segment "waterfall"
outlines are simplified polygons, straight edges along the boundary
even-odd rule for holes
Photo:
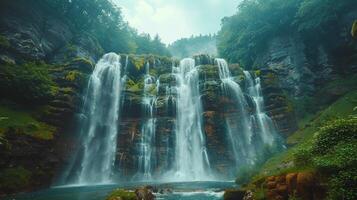
[[[120,109],[120,99],[122,87],[120,56],[114,53],[108,53],[102,57],[96,65],[94,70],[89,80],[82,110],[80,125],[80,147],[64,177],[64,184],[70,184],[87,185],[102,184],[112,182],[113,171],[116,151],[116,143],[118,131],[118,124]]]
[[[253,79],[251,75],[248,71],[244,71],[248,93],[251,97],[252,98],[255,105],[256,112],[254,116],[253,117],[257,122],[259,130],[260,137],[263,143],[266,144],[272,145],[274,141],[276,138],[276,132],[275,127],[271,119],[264,111],[264,99],[262,95],[261,84],[260,78],[258,76],[253,82]]]
[[[142,102],[144,111],[143,116],[145,121],[142,126],[141,133],[141,141],[139,145],[138,169],[138,173],[134,177],[134,179],[141,180],[150,180],[152,177],[153,166],[155,165],[155,140],[156,122],[156,118],[154,118],[154,109],[156,101],[156,95],[158,92],[159,86],[159,82],[156,83],[156,87],[155,84],[154,77],[150,76],[149,69],[150,65],[147,62],[146,69],[146,73],[144,79],[144,93]]]
[[[237,110],[239,111],[239,118],[226,118],[227,133],[231,144],[235,159],[236,165],[254,164],[255,160],[255,156],[256,152],[252,144],[252,139],[253,135],[252,124],[250,116],[247,110],[248,105],[243,92],[239,84],[235,82],[230,72],[227,62],[223,59],[215,59],[219,69],[219,76],[222,83],[222,88],[225,95],[230,96],[236,101]]]
[[[193,59],[187,58],[180,61],[180,65],[177,67],[173,67],[173,74],[176,78],[177,85],[176,86],[177,95],[176,110],[176,117],[177,119],[175,131],[176,136],[175,140],[175,148],[174,179],[187,181],[198,180],[208,180],[210,165],[206,148],[206,143],[202,128],[202,106],[199,89],[199,76],[197,68]]]

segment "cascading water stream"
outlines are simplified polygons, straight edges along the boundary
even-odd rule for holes
[[[259,77],[257,77],[253,82],[253,79],[251,75],[248,71],[244,71],[244,75],[245,75],[248,92],[251,97],[252,98],[255,105],[256,112],[254,116],[253,116],[256,121],[257,121],[259,129],[260,136],[264,144],[267,144],[272,145],[274,141],[276,138],[276,132],[275,127],[271,119],[264,111],[264,99],[262,95],[261,82]]]
[[[245,98],[244,94],[239,84],[235,82],[230,72],[227,62],[223,59],[216,58],[215,61],[217,63],[219,70],[219,76],[222,83],[222,87],[223,91],[227,96],[231,95],[237,103],[237,108],[240,113],[239,114],[240,119],[226,119],[227,130],[229,138],[230,139],[235,159],[237,165],[254,164],[254,161],[256,153],[252,143],[253,132],[252,127],[252,123],[249,116],[250,116],[247,111],[248,105]],[[232,121],[238,122],[238,126],[234,126]]]
[[[142,136],[141,137],[141,141],[139,145],[138,171],[138,172],[134,179],[144,180],[149,181],[152,177],[152,173],[156,158],[155,155],[155,142],[156,122],[156,118],[154,118],[154,109],[156,101],[156,95],[158,91],[159,87],[157,82],[155,87],[154,77],[150,76],[149,69],[150,65],[147,62],[146,69],[146,74],[144,78],[144,93],[142,102],[144,111],[143,116],[144,114],[145,121],[143,124],[141,131]]]
[[[93,72],[89,79],[88,86],[83,107],[82,118],[80,124],[80,138],[81,142],[79,150],[73,160],[72,164],[65,175],[64,180],[64,184],[92,185],[108,183],[112,181],[113,171],[115,158],[117,134],[118,134],[118,124],[120,109],[120,100],[123,82],[121,75],[121,71],[120,56],[114,53],[108,53],[97,63]]]
[[[177,117],[176,128],[175,161],[174,168],[174,175],[173,179],[186,181],[205,180],[209,177],[210,165],[206,148],[206,143],[202,128],[202,106],[199,89],[199,76],[197,68],[193,59],[187,58],[180,61],[180,65],[177,67],[173,67],[173,74],[176,78],[177,85],[176,88],[177,93],[176,112],[176,119]]]

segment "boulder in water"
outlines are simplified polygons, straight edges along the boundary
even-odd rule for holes
[[[106,199],[107,200],[137,200],[138,198],[137,199],[136,193],[122,189],[117,189],[113,191]]]
[[[135,192],[137,199],[142,200],[153,200],[155,199],[155,195],[151,192],[153,192],[153,187],[151,186],[144,186],[146,187],[136,189]]]

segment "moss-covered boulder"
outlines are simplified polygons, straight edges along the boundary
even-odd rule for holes
[[[28,188],[29,187],[32,174],[32,172],[20,166],[21,167],[15,167],[3,169],[0,172],[0,187],[3,192],[14,192],[19,190]]]
[[[109,196],[105,199],[108,200],[137,200],[137,196],[136,196],[135,192],[122,189],[117,189],[115,190],[109,194]]]

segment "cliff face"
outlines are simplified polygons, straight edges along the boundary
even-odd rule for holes
[[[103,53],[95,38],[88,35],[76,35],[67,22],[43,9],[37,4],[32,6],[20,5],[15,2],[2,4],[0,15],[0,79],[2,84],[8,85],[8,88],[1,87],[1,106],[4,110],[0,114],[2,118],[0,124],[0,144],[2,161],[0,163],[0,181],[1,192],[12,192],[32,189],[50,185],[56,173],[70,151],[74,143],[72,129],[75,113],[80,109],[82,92],[86,84],[88,75],[93,71],[95,60]],[[51,95],[43,102],[37,102],[31,103],[21,99],[26,94],[21,94],[21,90],[17,92],[16,98],[12,98],[9,92],[16,93],[15,83],[23,84],[26,92],[26,86],[35,90],[40,90],[38,86],[44,77],[51,86]],[[22,76],[11,70],[28,71]],[[29,82],[29,86],[22,80],[30,80],[34,83]],[[45,65],[42,69],[40,66]]]
[[[349,13],[345,13],[333,29],[328,28],[324,34],[318,35],[299,33],[281,33],[267,40],[267,44],[265,50],[261,51],[256,57],[254,65],[254,69],[268,69],[274,72],[277,76],[279,85],[288,95],[292,99],[297,100],[315,96],[317,92],[327,86],[329,82],[348,76],[356,72],[357,68],[356,52],[357,50],[356,42],[352,39],[350,34],[352,23],[357,17],[357,13],[354,11]],[[340,91],[333,89],[326,91],[322,104],[327,104],[332,102],[345,93],[349,89],[340,88]]]
[[[116,163],[116,168],[120,170],[120,174],[129,178],[135,176],[138,172],[140,156],[140,149],[141,141],[144,136],[143,128],[147,119],[145,116],[143,79],[145,75],[145,65],[150,66],[150,74],[153,78],[157,92],[153,109],[155,124],[155,140],[151,146],[153,153],[152,163],[153,173],[158,173],[167,171],[173,168],[175,157],[175,136],[177,94],[175,88],[177,85],[175,77],[172,73],[172,63],[178,64],[177,61],[151,56],[128,56],[122,55],[123,66],[127,63],[126,69],[128,70],[126,83],[122,98],[123,99],[119,129]],[[235,96],[227,96],[222,89],[222,82],[219,76],[219,70],[213,58],[204,55],[195,57],[196,65],[198,65],[199,81],[199,87],[203,109],[201,114],[202,118],[203,132],[206,139],[206,146],[212,170],[218,172],[219,174],[232,177],[235,172],[233,169],[236,164],[232,147],[227,128],[227,123],[234,127],[239,127],[239,124],[242,119],[241,112]],[[256,72],[262,79],[262,84],[264,88],[265,103],[268,115],[272,117],[279,133],[284,137],[292,133],[296,128],[296,123],[293,108],[289,104],[287,98],[278,84],[276,76],[273,71],[262,71]],[[242,70],[238,64],[231,64],[229,67],[234,79],[246,93],[245,77]],[[247,97],[248,103],[248,112],[252,115],[254,111],[254,103]],[[233,134],[242,134],[239,128]],[[255,140],[252,145],[256,145]]]

